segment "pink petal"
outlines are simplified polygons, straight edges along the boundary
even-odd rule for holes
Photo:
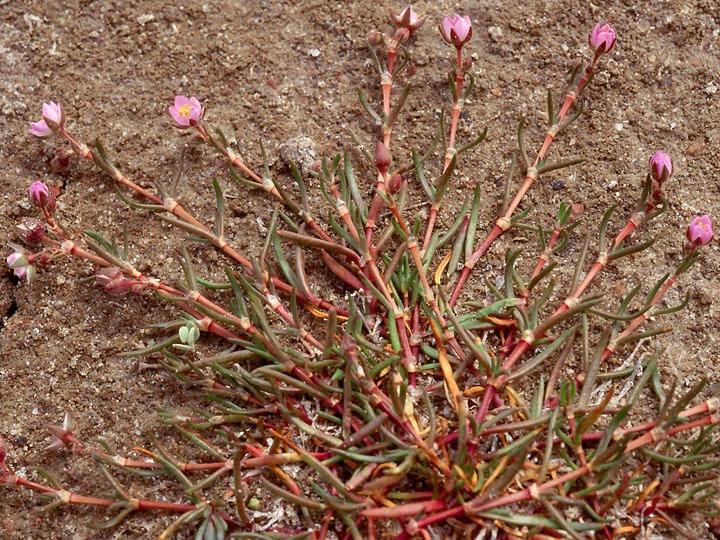
[[[450,41],[451,39],[450,33],[452,29],[453,23],[450,17],[446,16],[443,20],[442,25],[442,29],[443,35],[447,41]]]
[[[43,102],[42,109],[42,114],[44,118],[56,123],[61,124],[63,119],[62,114],[61,108],[53,101],[48,104]]]
[[[29,132],[33,135],[37,137],[42,138],[48,137],[53,134],[52,130],[51,130],[43,118],[39,121],[30,123]]]
[[[175,98],[174,104],[177,109],[181,108],[182,106],[188,104],[189,100],[186,96],[178,95]]]

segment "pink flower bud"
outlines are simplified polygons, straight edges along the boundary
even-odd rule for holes
[[[458,48],[462,47],[466,43],[472,38],[472,27],[470,18],[467,16],[461,16],[455,13],[451,19],[448,15],[445,17],[439,27],[442,36],[444,40]]]
[[[40,221],[34,218],[25,217],[20,224],[16,225],[15,229],[18,236],[25,242],[29,244],[38,244],[45,238],[45,225]]]
[[[616,39],[616,34],[614,29],[608,24],[602,25],[599,23],[594,27],[589,36],[589,46],[596,56],[609,52],[614,46]]]
[[[393,37],[393,39],[397,45],[406,40],[410,38],[410,31],[405,27],[398,27]]]
[[[181,129],[185,129],[197,124],[197,123],[204,115],[205,109],[195,97],[189,97],[178,95],[175,98],[174,105],[168,108],[169,113],[175,122],[176,126]]]
[[[42,202],[45,198],[49,197],[50,192],[46,184],[40,181],[37,181],[32,183],[29,189],[28,195],[31,202],[40,208],[42,206]]]
[[[673,164],[671,158],[666,154],[664,152],[658,151],[649,160],[650,173],[652,178],[659,183],[663,183],[672,176],[673,170]]]
[[[374,30],[370,32],[369,31],[367,38],[368,42],[371,46],[375,46],[380,45],[383,41],[383,36],[381,32]]]
[[[388,191],[392,196],[396,193],[401,189],[403,181],[401,175],[397,174],[390,178],[388,185]]]
[[[122,296],[130,292],[138,292],[143,289],[143,284],[131,278],[126,278],[120,269],[113,267],[104,267],[95,272],[96,282],[102,286],[104,291],[110,294],[118,296]]]
[[[414,11],[411,5],[407,5],[399,14],[392,14],[394,23],[396,26],[406,28],[411,33],[415,31],[423,25],[426,19],[426,16],[419,17]]]
[[[55,191],[44,183],[39,181],[37,181],[32,183],[28,191],[28,195],[30,202],[51,216],[54,212],[56,207],[56,196]]]
[[[703,245],[707,245],[712,240],[714,235],[712,225],[712,221],[708,215],[701,215],[703,216],[698,216],[692,219],[689,225],[686,233],[688,240],[696,246]]]
[[[386,172],[391,162],[391,155],[387,147],[380,141],[378,141],[375,148],[374,157],[374,163],[378,170],[382,173]]]

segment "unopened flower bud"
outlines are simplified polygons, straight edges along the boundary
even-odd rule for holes
[[[663,152],[659,151],[652,156],[649,161],[649,165],[651,177],[660,184],[661,184],[670,178],[673,173],[673,164],[671,158]]]
[[[397,174],[391,177],[388,184],[388,192],[392,195],[398,192],[402,186],[402,179],[401,175]]]
[[[456,13],[452,18],[448,16],[445,17],[439,27],[442,36],[444,40],[458,48],[460,48],[472,38],[472,25],[469,16],[461,16]]]
[[[712,241],[714,235],[711,218],[707,215],[702,215],[692,219],[688,227],[686,234],[689,241],[696,246],[706,245]]]
[[[122,296],[130,292],[137,292],[142,289],[142,284],[131,278],[126,278],[120,269],[113,267],[104,267],[99,269],[95,272],[96,282],[102,286],[104,291],[113,295]]]
[[[406,40],[410,38],[410,32],[406,27],[401,27],[396,30],[393,38],[396,44],[399,44]]]
[[[67,169],[69,165],[71,159],[74,154],[73,150],[69,148],[65,147],[60,147],[56,149],[55,155],[51,161],[50,165],[53,171],[57,173],[61,172]]]
[[[16,225],[15,229],[17,234],[25,243],[32,244],[39,244],[45,237],[45,226],[41,221],[34,218],[26,217],[22,219],[20,224]]]
[[[589,35],[588,39],[590,48],[594,52],[596,57],[602,54],[609,52],[614,46],[616,39],[616,34],[614,29],[608,24],[602,25],[598,22]]]
[[[40,181],[36,181],[31,184],[28,191],[28,195],[30,202],[50,215],[54,213],[56,206],[56,196],[54,190],[44,183]]]
[[[377,169],[382,173],[386,172],[391,162],[391,155],[389,149],[380,141],[378,141],[375,148],[374,157],[374,163]]]
[[[374,30],[369,32],[367,38],[368,43],[372,46],[376,46],[380,45],[383,41],[383,36],[381,32]]]
[[[399,14],[392,13],[393,21],[396,26],[406,28],[411,33],[415,31],[423,25],[426,19],[426,16],[419,17],[414,11],[411,5],[407,5]]]

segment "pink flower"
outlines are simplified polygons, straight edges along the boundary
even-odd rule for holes
[[[175,122],[177,128],[185,129],[195,124],[204,116],[205,110],[200,103],[195,97],[189,97],[179,95],[175,97],[174,105],[168,108],[169,113]]]
[[[25,276],[25,270],[24,266],[27,262],[23,254],[19,252],[14,252],[7,257],[7,263],[10,268],[14,270],[15,275],[21,278]]]
[[[409,5],[401,11],[400,14],[393,14],[394,22],[396,26],[406,28],[409,32],[413,32],[423,25],[426,19],[426,16],[419,17],[414,11],[411,5]]]
[[[7,264],[13,271],[14,275],[21,279],[26,279],[29,283],[35,275],[35,267],[29,263],[21,247],[10,243],[10,245],[15,251],[7,257]]]
[[[64,124],[64,114],[60,106],[51,100],[50,103],[43,103],[42,110],[42,114],[43,118],[46,122],[52,129],[52,124],[56,124],[60,126]]]
[[[616,34],[614,29],[608,24],[602,25],[599,23],[594,27],[589,36],[589,45],[591,49],[595,53],[596,57],[602,54],[609,52],[614,46],[616,39]]]
[[[439,27],[442,36],[445,41],[460,48],[472,38],[472,27],[470,18],[467,16],[461,16],[456,13],[451,19],[448,15],[445,17]]]
[[[28,197],[31,203],[40,208],[42,208],[46,206],[51,197],[51,192],[48,186],[44,183],[40,181],[35,181],[30,186],[28,192]]]
[[[653,179],[659,183],[663,183],[673,175],[673,164],[671,159],[668,155],[661,151],[657,151],[649,160],[650,173]]]
[[[32,135],[42,138],[48,137],[61,128],[65,119],[64,114],[60,106],[53,101],[49,103],[43,103],[42,108],[42,119],[36,122],[30,123],[30,128],[29,130]]]
[[[688,240],[696,246],[709,244],[714,235],[712,225],[712,221],[708,215],[701,215],[703,216],[698,216],[692,219],[689,225],[686,233]]]

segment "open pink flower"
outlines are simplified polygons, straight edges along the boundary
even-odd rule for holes
[[[663,183],[673,175],[673,164],[671,159],[668,155],[661,151],[657,151],[649,160],[650,173],[653,179],[659,183]]]
[[[65,119],[64,114],[60,106],[53,101],[48,102],[50,103],[43,103],[42,108],[42,119],[36,122],[30,123],[30,128],[29,130],[32,135],[42,138],[48,137],[61,128]]]
[[[470,18],[467,16],[461,16],[456,13],[452,18],[448,16],[445,17],[439,27],[442,36],[445,41],[460,48],[472,38],[472,27]]]
[[[423,25],[426,19],[426,16],[419,17],[414,11],[411,5],[407,5],[399,14],[393,14],[394,22],[396,26],[405,28],[411,33]]]
[[[701,215],[703,216],[698,216],[692,219],[686,232],[688,240],[697,246],[709,244],[714,235],[711,218],[707,215]]]
[[[168,108],[169,113],[175,122],[177,128],[185,129],[195,124],[203,117],[205,110],[200,103],[197,98],[178,95],[175,98],[174,105]]]
[[[594,27],[589,36],[589,46],[596,56],[609,52],[614,46],[616,39],[616,34],[614,29],[608,24],[602,25],[599,23]]]

